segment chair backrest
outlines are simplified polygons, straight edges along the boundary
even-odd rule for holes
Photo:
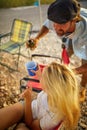
[[[15,19],[14,19],[11,31],[11,41],[19,43],[23,43],[27,40],[28,40],[30,33],[31,33],[32,25],[31,23],[23,20]]]

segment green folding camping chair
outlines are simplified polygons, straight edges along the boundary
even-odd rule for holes
[[[32,28],[32,24],[30,22],[18,19],[14,19],[12,25],[11,32],[1,35],[0,36],[0,52],[3,52],[1,51],[9,53],[13,55],[16,54],[17,56],[17,61],[16,66],[17,64],[17,68],[18,70],[19,59],[21,55],[24,56],[21,52],[21,46],[25,44],[24,43],[28,40],[31,33]],[[2,43],[4,37],[5,38],[8,37],[9,37],[9,41],[4,43]],[[3,65],[3,64],[0,60],[0,64]],[[1,60],[3,57],[2,55]]]

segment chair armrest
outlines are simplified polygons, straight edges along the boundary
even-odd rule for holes
[[[22,85],[22,81],[26,81],[27,82],[31,81],[39,83],[40,81],[38,79],[34,79],[25,77],[21,79],[20,82],[20,91],[21,93],[23,88],[25,90],[26,89],[26,85]],[[42,90],[43,89],[39,88],[32,87],[32,91],[37,92],[38,93],[42,91]]]
[[[4,37],[12,35],[11,34],[11,32],[4,34],[0,34],[0,39]]]
[[[62,61],[62,59],[60,57],[56,56],[47,55],[41,54],[32,54],[31,56],[31,60],[35,57],[46,57],[51,58],[55,58],[60,60],[61,63]]]

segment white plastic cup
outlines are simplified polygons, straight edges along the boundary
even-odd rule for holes
[[[30,61],[25,64],[25,65],[27,69],[29,76],[35,76],[35,73],[30,70],[32,70],[36,71],[38,69],[37,64],[37,63],[33,61]]]

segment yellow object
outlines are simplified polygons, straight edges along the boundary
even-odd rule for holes
[[[6,34],[0,35],[0,42],[1,40],[0,45],[0,52],[5,51],[3,52],[7,52],[13,54],[18,54],[17,65],[18,68],[19,57],[21,54],[20,50],[21,52],[21,46],[25,43],[26,43],[27,40],[29,40],[29,37],[31,33],[32,28],[32,24],[30,22],[18,19],[14,19],[12,25],[11,32]],[[5,43],[2,43],[2,39],[6,37],[10,37],[9,41]],[[23,54],[22,55],[23,57]]]

